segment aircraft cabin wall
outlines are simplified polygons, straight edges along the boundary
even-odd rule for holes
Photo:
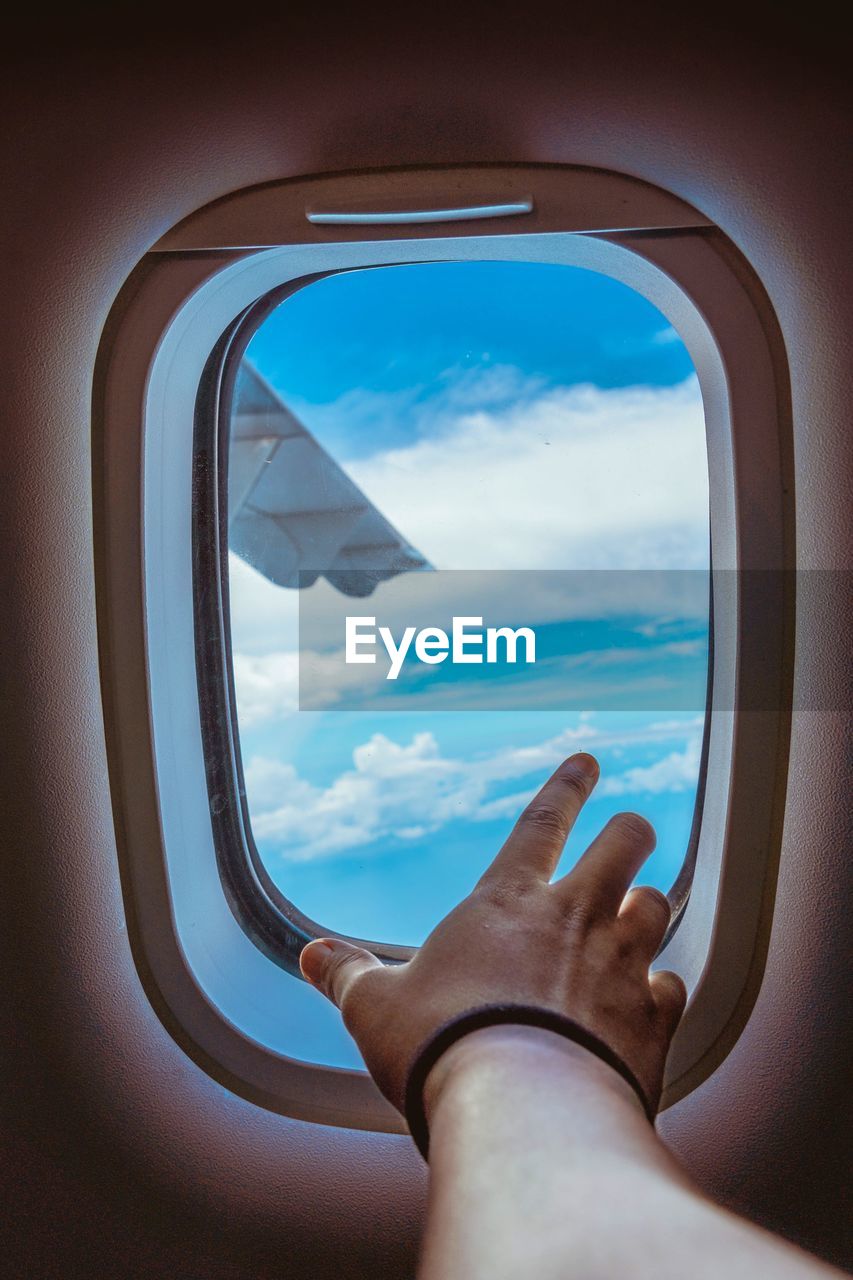
[[[849,569],[853,291],[849,287],[851,118],[837,31],[822,23],[799,27],[768,8],[737,24],[720,10],[583,9],[505,14],[477,4],[451,18],[401,6],[356,17],[235,15],[235,22],[135,10],[139,29],[119,28],[107,7],[56,20],[20,17],[4,49],[2,393],[2,598],[3,763],[0,778],[5,960],[0,988],[8,1155],[5,1200],[12,1275],[191,1277],[403,1277],[412,1274],[426,1180],[407,1138],[319,1127],[264,1111],[218,1085],[178,1049],[143,991],[128,943],[107,766],[96,629],[91,427],[94,366],[105,322],[124,281],[149,248],[183,217],[223,194],[283,177],[390,166],[483,162],[581,164],[641,177],[688,201],[720,227],[752,264],[777,311],[791,376],[798,568]],[[764,980],[745,1032],[713,1077],[665,1115],[660,1125],[681,1160],[713,1196],[832,1259],[851,1266],[844,1173],[850,1147],[850,998],[842,974],[850,938],[851,866],[849,657],[852,602],[840,595],[797,619],[795,713],[778,892]]]

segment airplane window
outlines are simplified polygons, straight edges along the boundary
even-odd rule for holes
[[[612,812],[635,808],[653,821],[659,844],[642,877],[668,892],[683,871],[696,825],[708,686],[709,499],[704,416],[697,378],[685,346],[659,310],[627,286],[592,270],[553,264],[454,261],[379,267],[331,274],[305,285],[279,302],[235,353],[227,430],[227,514],[230,651],[248,844],[269,890],[323,929],[394,944],[415,946],[476,881],[525,801],[564,755],[585,748],[599,756],[603,776],[563,855],[563,872]],[[468,631],[456,647],[458,619]]]
[[[668,893],[674,916],[659,961],[684,977],[691,999],[667,1065],[666,1106],[700,1084],[741,1029],[760,981],[778,855],[792,697],[794,594],[791,578],[793,487],[788,374],[772,306],[756,276],[721,231],[670,193],[601,169],[480,168],[320,176],[248,188],[194,213],[159,240],[105,332],[95,418],[104,668],[123,862],[142,980],[169,1012],[169,1030],[200,1065],[253,1102],[305,1120],[397,1131],[400,1121],[370,1083],[337,1011],[298,977],[304,942],[328,932],[353,937],[389,963],[405,959],[484,871],[526,801],[561,758],[582,747],[601,759],[602,778],[567,844],[560,875],[616,810],[639,810],[655,824],[659,843],[641,876]],[[412,211],[457,209],[523,205],[507,222],[410,226]]]

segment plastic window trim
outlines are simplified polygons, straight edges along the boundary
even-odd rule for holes
[[[352,1127],[399,1131],[402,1123],[363,1073],[318,1066],[288,1057],[266,1009],[254,1006],[249,1019],[228,976],[248,957],[224,923],[228,916],[247,948],[273,969],[236,924],[216,875],[195,682],[192,626],[191,488],[193,407],[206,361],[228,324],[270,290],[317,273],[387,262],[482,255],[486,237],[489,258],[569,261],[614,275],[647,296],[678,328],[696,365],[705,403],[711,473],[713,557],[716,568],[782,570],[792,565],[792,485],[787,370],[775,318],[760,283],[729,241],[686,205],[635,180],[585,169],[484,169],[453,173],[460,185],[492,179],[502,199],[512,194],[505,175],[536,194],[535,229],[507,235],[507,224],[405,229],[372,228],[335,239],[303,218],[319,179],[255,189],[220,202],[221,237],[208,235],[216,204],[187,221],[140,264],[114,307],[99,356],[94,409],[99,629],[111,776],[130,934],[140,975],[165,1025],[198,1063],[233,1090],[286,1115]],[[714,704],[709,718],[707,783],[693,887],[682,925],[660,958],[685,976],[692,998],[670,1055],[663,1105],[670,1105],[707,1077],[736,1041],[758,989],[770,927],[786,780],[794,597],[787,588],[772,616],[755,617],[743,596],[715,601]],[[272,250],[255,248],[258,192],[265,210],[278,204],[290,242]],[[626,231],[595,231],[614,220],[561,209],[555,191],[587,210],[619,193]],[[441,175],[432,170],[367,176],[376,188],[435,184]],[[757,684],[774,695],[747,707],[734,693]],[[242,199],[246,234],[234,236]],[[657,200],[671,206],[667,215],[648,211]]]

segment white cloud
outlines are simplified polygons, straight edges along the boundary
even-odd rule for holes
[[[298,648],[298,621],[299,595],[297,591],[275,585],[232,552],[228,560],[231,634],[236,668],[236,655],[265,656],[286,652],[295,653]]]
[[[683,750],[671,752],[661,759],[648,766],[633,766],[620,775],[603,778],[600,784],[602,796],[619,796],[627,794],[657,795],[662,793],[683,791],[695,787],[699,769],[701,749],[701,739],[698,734],[690,739]]]
[[[672,657],[691,657],[702,653],[706,647],[706,642],[698,637],[681,641],[669,641],[657,645],[640,648],[614,647],[567,654],[560,661],[563,668],[587,667],[594,668],[639,665],[657,661],[661,658]]]
[[[652,340],[652,344],[657,346],[664,345],[664,346],[682,342],[680,336],[673,326],[668,326],[654,333]]]
[[[353,751],[352,765],[325,787],[308,783],[291,765],[257,755],[249,761],[245,771],[254,835],[261,845],[290,861],[305,861],[338,855],[388,838],[417,839],[459,820],[478,822],[501,818],[511,820],[531,797],[540,778],[569,753],[582,747],[599,751],[619,745],[681,739],[686,745],[649,765],[603,777],[594,796],[659,794],[694,787],[698,771],[702,720],[700,716],[687,721],[655,722],[612,733],[596,728],[587,718],[547,741],[523,748],[503,748],[483,757],[462,760],[444,756],[432,732],[417,733],[407,745],[377,733]],[[539,775],[531,788],[489,797],[490,790],[535,773]]]
[[[392,395],[382,410],[378,393],[355,391],[322,411],[340,434],[362,439],[381,416],[401,415],[412,424],[415,440],[406,447],[387,449],[342,464],[384,515],[438,568],[550,570],[589,568],[707,568],[708,549],[708,492],[703,409],[695,377],[673,387],[598,388],[590,385],[546,390],[513,369],[496,368],[484,376],[449,371],[445,393],[419,408]],[[297,648],[297,592],[275,586],[233,555],[230,562],[233,646],[236,652],[256,654]]]
[[[524,374],[517,366],[502,364],[467,368],[450,368],[441,375],[445,390],[443,400],[436,405],[425,404],[424,420],[420,425],[420,434],[425,434],[434,418],[451,409],[489,408],[493,411],[510,405],[516,406],[530,402],[545,393],[546,384],[544,379]]]
[[[375,688],[386,684],[386,666],[379,662],[370,666],[346,664],[343,650],[322,652],[305,648],[264,654],[233,653],[233,664],[239,723],[242,732],[265,722],[282,720],[299,712],[301,691],[302,708],[314,712],[334,709],[351,691],[371,707]],[[300,692],[300,666],[302,670],[303,684]]]
[[[432,733],[418,733],[407,746],[377,733],[353,751],[353,767],[338,776],[327,788],[315,787],[299,777],[292,768],[258,756],[251,759],[246,770],[246,785],[253,812],[252,825],[256,840],[277,843],[292,861],[304,861],[366,845],[379,838],[401,834],[408,839],[440,828],[456,817],[469,817],[482,795],[486,783],[460,762],[442,757]],[[271,789],[279,786],[277,805]]]
[[[301,645],[328,649],[330,635],[343,637],[344,615],[355,613],[374,615],[397,636],[406,625],[429,626],[443,620],[448,627],[453,615],[482,616],[488,625],[519,624],[521,612],[525,623],[634,617],[648,620],[651,629],[645,637],[665,642],[679,637],[686,620],[705,621],[708,612],[709,580],[707,571],[638,570],[576,571],[570,569],[506,570],[416,572],[398,575],[380,584],[369,598],[355,604],[322,579],[299,595]]]
[[[297,709],[298,689],[299,655],[295,650],[258,655],[233,653],[233,666],[241,729],[248,729],[265,720],[282,718],[293,713]]]
[[[437,568],[703,567],[707,561],[708,494],[704,419],[697,381],[693,378],[677,386],[603,389],[589,385],[541,390],[496,409],[461,412],[448,403],[445,416],[435,420],[431,433],[406,446],[352,461],[347,469],[371,500]]]

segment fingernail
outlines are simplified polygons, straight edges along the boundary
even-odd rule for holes
[[[598,762],[595,757],[585,752],[580,752],[572,755],[572,763],[579,769],[590,777],[597,777],[600,771]]]
[[[305,946],[300,955],[300,968],[303,975],[308,981],[315,984],[319,983],[325,970],[329,956],[334,952],[334,944],[326,939],[313,941]]]

